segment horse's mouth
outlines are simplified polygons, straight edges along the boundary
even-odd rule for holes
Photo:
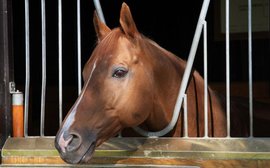
[[[79,163],[81,164],[86,163],[92,158],[94,152],[96,147],[96,143],[92,143],[89,147],[88,149],[82,157]]]
[[[69,153],[65,153],[61,152],[60,155],[61,157],[66,163],[71,164],[83,164],[88,162],[92,157],[96,147],[96,143],[92,143],[89,147],[85,152],[85,153],[80,154],[76,152]]]

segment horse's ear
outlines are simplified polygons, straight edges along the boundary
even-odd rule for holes
[[[131,13],[129,8],[127,4],[125,3],[123,3],[121,8],[120,17],[120,24],[122,28],[126,35],[133,37],[136,37],[134,36],[139,35],[139,33],[137,29]]]
[[[98,16],[96,10],[94,13],[93,21],[96,33],[98,40],[99,41],[101,41],[106,35],[110,33],[111,29],[108,27],[102,22],[100,20]]]

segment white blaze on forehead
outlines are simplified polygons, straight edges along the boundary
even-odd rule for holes
[[[88,79],[87,78],[87,82],[84,84],[84,88],[83,88],[81,93],[80,94],[73,107],[71,112],[70,113],[63,126],[63,128],[68,128],[72,125],[75,120],[75,114],[77,110],[77,108],[82,99],[83,95],[84,96],[86,89],[86,88],[90,82],[92,75],[96,67],[96,61],[95,61],[92,69]]]

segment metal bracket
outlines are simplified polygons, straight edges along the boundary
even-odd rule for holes
[[[16,92],[16,86],[15,82],[9,82],[9,90],[10,94],[12,94]]]

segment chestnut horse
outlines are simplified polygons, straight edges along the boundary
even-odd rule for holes
[[[123,136],[131,132],[123,130],[132,127],[137,126],[150,131],[158,131],[167,126],[171,119],[177,97],[180,84],[186,64],[186,62],[158,45],[158,44],[139,33],[134,22],[128,6],[123,2],[120,14],[120,27],[111,30],[99,20],[95,13],[93,20],[98,40],[97,45],[88,61],[84,67],[83,72],[84,86],[81,93],[73,106],[70,110],[59,130],[55,139],[55,145],[63,160],[69,163],[83,163],[88,161],[91,157],[96,147],[108,139],[123,131]],[[191,75],[187,89],[188,114],[189,136],[196,137],[200,137],[204,135],[204,84],[203,79],[198,72],[194,70]],[[208,123],[209,136],[214,137],[226,137],[226,117],[224,103],[225,101],[219,95],[209,88],[208,93],[209,100]],[[231,134],[247,136],[249,128],[248,121],[248,114],[239,119],[243,121],[232,121],[232,124],[247,123],[236,127],[239,128]],[[180,116],[174,129],[165,136],[170,136],[179,137],[183,135],[183,116],[180,112]],[[235,114],[232,110],[232,116]]]

